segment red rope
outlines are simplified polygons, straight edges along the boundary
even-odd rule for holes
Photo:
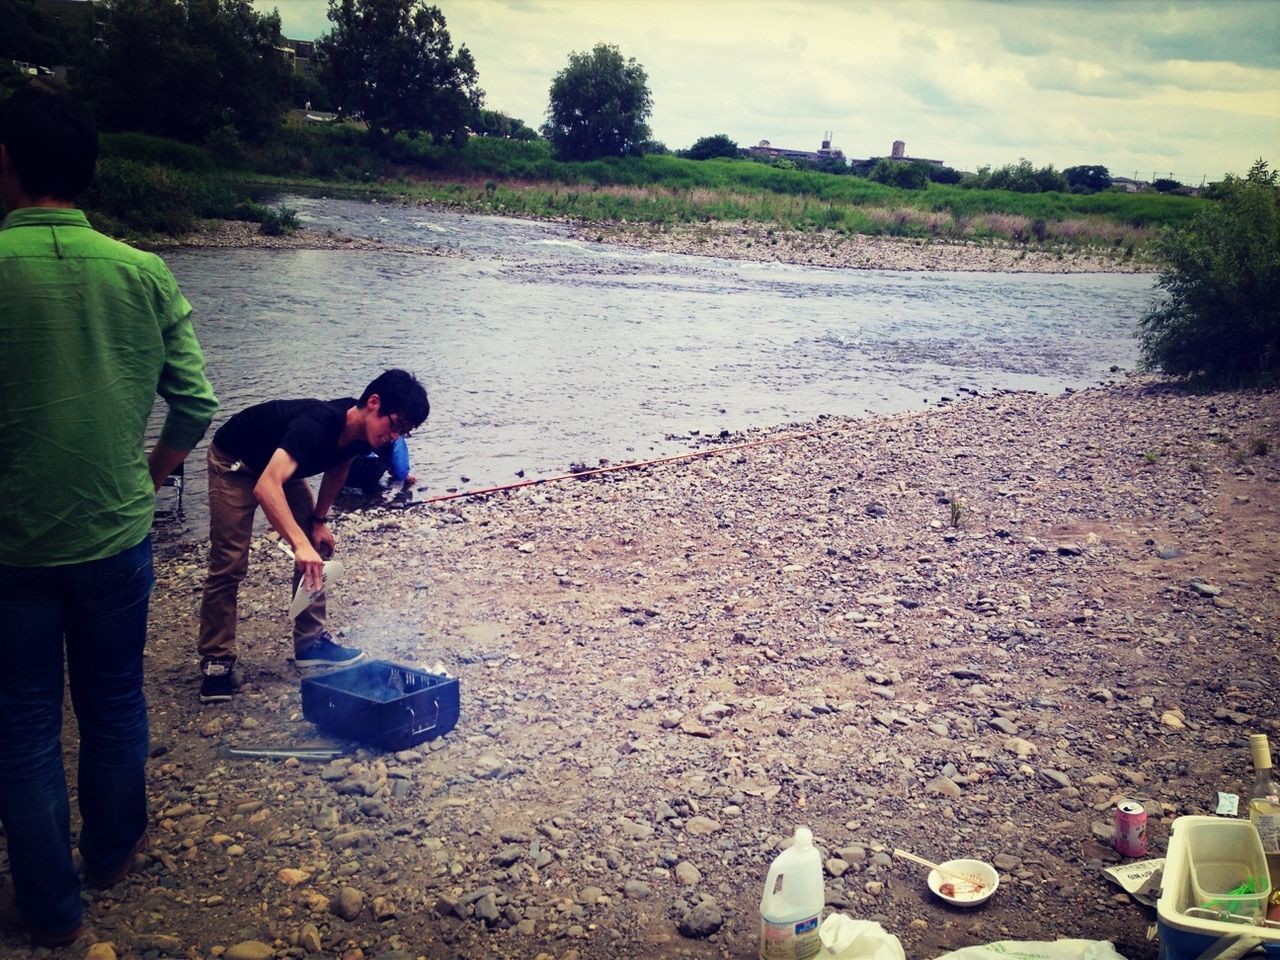
[[[480,489],[449,493],[411,502],[406,506],[419,506],[466,497],[476,497],[536,485],[571,479],[581,479],[618,471],[638,468],[719,454],[726,452],[821,435],[848,428],[843,426],[764,438],[760,440],[715,447],[703,450],[643,461],[625,463],[578,472],[522,481]]]

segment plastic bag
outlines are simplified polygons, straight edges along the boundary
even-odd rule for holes
[[[965,947],[941,956],[936,960],[1126,960],[1114,948],[1110,941],[1095,941],[1080,939],[1061,939],[1053,942],[1039,941],[1001,941],[988,944]]]
[[[836,913],[826,917],[819,929],[819,936],[823,949],[820,957],[824,960],[905,960],[905,952],[897,937],[885,931],[878,922],[852,919],[843,914]]]

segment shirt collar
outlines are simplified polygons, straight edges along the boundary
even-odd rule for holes
[[[83,211],[74,208],[36,207],[24,207],[10,212],[0,224],[0,230],[23,226],[68,226],[91,227]]]

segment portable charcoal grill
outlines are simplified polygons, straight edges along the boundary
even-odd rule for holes
[[[458,680],[383,661],[374,660],[302,680],[301,688],[303,713],[308,720],[329,731],[392,751],[405,749],[448,733],[456,724],[460,713]]]

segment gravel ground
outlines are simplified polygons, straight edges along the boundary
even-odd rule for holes
[[[461,680],[462,718],[449,735],[395,754],[355,748],[306,721],[288,654],[288,563],[267,537],[259,538],[241,605],[243,692],[229,705],[199,706],[193,644],[204,549],[170,545],[158,555],[147,678],[153,727],[151,850],[115,890],[86,894],[87,935],[65,954],[90,957],[541,958],[754,958],[761,886],[768,864],[797,823],[810,826],[825,855],[828,904],[854,917],[879,919],[915,959],[998,939],[1109,938],[1129,960],[1157,957],[1147,932],[1155,917],[1099,874],[1120,859],[1096,833],[1120,795],[1145,801],[1156,855],[1175,816],[1211,812],[1219,789],[1242,792],[1249,782],[1247,734],[1280,729],[1276,711],[1280,393],[1189,394],[1161,381],[1135,378],[1057,398],[1023,392],[970,397],[923,412],[869,420],[832,419],[725,439],[706,457],[410,509],[347,511],[335,524],[346,576],[332,588],[331,621],[349,641],[396,663],[444,666]],[[929,895],[922,870],[886,854],[896,846],[933,859],[971,855],[996,863],[1002,879],[994,898],[971,911],[948,907]],[[351,748],[334,762],[235,760],[221,748],[262,746]],[[45,956],[11,937],[0,941],[4,957]]]

